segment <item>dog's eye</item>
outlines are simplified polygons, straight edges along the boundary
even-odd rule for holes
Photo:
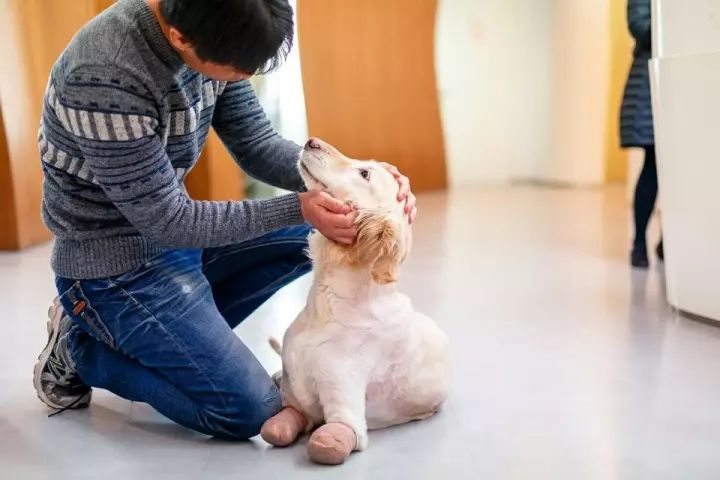
[[[361,169],[360,171],[359,169],[360,176],[364,179],[368,181],[370,180],[370,171],[366,169]]]

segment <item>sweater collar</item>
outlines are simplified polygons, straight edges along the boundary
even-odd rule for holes
[[[157,20],[153,12],[147,4],[145,0],[130,0],[133,6],[138,13],[137,15],[142,33],[151,48],[163,62],[167,64],[173,68],[178,69],[185,64],[179,54],[174,50],[163,33]]]

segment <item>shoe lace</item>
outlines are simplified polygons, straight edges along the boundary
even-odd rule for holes
[[[72,402],[66,406],[48,415],[48,418],[50,418],[61,414],[74,407],[83,399],[85,395],[81,395]]]

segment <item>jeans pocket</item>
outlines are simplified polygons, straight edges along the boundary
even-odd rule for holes
[[[84,292],[80,281],[77,281],[61,295],[60,300],[67,314],[84,329],[94,336],[98,340],[104,343],[111,348],[115,350],[115,341],[108,329],[101,319],[98,313],[92,306]]]

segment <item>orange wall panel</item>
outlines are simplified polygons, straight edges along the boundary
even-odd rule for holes
[[[610,0],[609,4],[610,12],[610,71],[606,133],[606,151],[605,180],[612,182],[621,182],[627,180],[628,158],[628,152],[620,147],[620,108],[629,69],[632,62],[633,43],[628,31],[626,13],[627,0]]]
[[[215,132],[211,130],[200,159],[188,176],[185,183],[191,197],[200,200],[241,200],[244,196],[244,185],[242,172],[234,161],[222,142]]]
[[[15,250],[48,240],[52,237],[43,224],[40,216],[43,177],[37,144],[37,136],[44,93],[50,70],[58,57],[76,32],[97,14],[112,4],[113,0],[3,0],[0,5],[0,108],[0,200],[3,206],[0,213],[0,250]],[[238,169],[218,139],[211,135],[203,160],[191,174],[189,191],[204,199],[242,199],[242,178]]]
[[[51,236],[42,223],[40,215],[42,184],[42,171],[40,167],[37,139],[43,96],[49,72],[56,59],[77,30],[93,17],[96,5],[94,1],[68,0],[5,0],[0,11],[0,68],[0,105],[4,142],[0,156],[0,188],[5,196],[11,195],[13,201],[4,205],[12,205],[13,212],[4,214],[3,222],[12,221],[15,227],[0,231],[0,249],[17,249],[48,240]]]

